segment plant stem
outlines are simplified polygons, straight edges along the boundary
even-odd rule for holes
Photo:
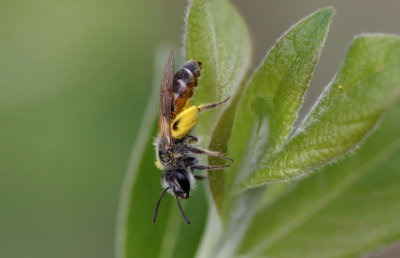
[[[209,215],[206,233],[204,234],[202,242],[196,256],[198,258],[206,258],[213,257],[224,258],[233,257],[236,252],[249,225],[256,212],[259,205],[259,200],[264,194],[267,188],[263,187],[264,188],[255,188],[242,193],[235,201],[235,206],[231,209],[229,221],[227,228],[223,230],[221,222],[218,215],[214,209]]]

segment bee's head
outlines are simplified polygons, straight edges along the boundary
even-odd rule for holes
[[[189,173],[184,169],[174,169],[176,170],[171,170],[167,171],[163,174],[162,183],[164,190],[168,188],[168,192],[169,192],[175,196],[186,199],[189,198],[189,195],[191,187],[194,181],[192,178],[193,177],[191,173]]]
[[[153,219],[153,223],[155,223],[159,205],[161,200],[163,196],[167,191],[174,195],[176,198],[178,206],[185,221],[190,224],[189,220],[184,213],[178,198],[182,198],[186,199],[189,198],[189,195],[191,187],[194,183],[194,179],[193,175],[184,169],[175,169],[173,170],[167,170],[163,175],[162,179],[162,183],[164,190],[161,195],[157,203],[155,213]]]

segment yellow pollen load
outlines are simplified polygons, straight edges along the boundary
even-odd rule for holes
[[[197,124],[199,117],[199,111],[197,106],[192,106],[187,108],[176,116],[174,120],[172,121],[171,126],[171,133],[172,137],[176,139],[180,139],[187,135],[195,126]]]

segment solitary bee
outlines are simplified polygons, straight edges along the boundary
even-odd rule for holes
[[[174,56],[172,51],[164,68],[164,74],[161,82],[159,116],[159,128],[157,138],[155,142],[157,159],[156,165],[159,169],[164,171],[162,178],[162,185],[164,189],[161,194],[157,203],[153,219],[153,223],[155,223],[159,206],[162,198],[167,191],[175,196],[179,208],[183,218],[187,224],[191,223],[185,214],[179,201],[179,198],[189,199],[190,190],[195,185],[195,178],[200,179],[205,179],[200,175],[194,175],[193,170],[215,170],[230,166],[229,165],[215,166],[200,165],[197,158],[193,157],[192,154],[204,154],[234,161],[218,152],[199,148],[192,146],[198,142],[196,137],[189,135],[190,131],[194,128],[197,123],[199,118],[199,114],[203,111],[214,108],[228,101],[228,98],[221,102],[212,104],[195,106],[191,104],[191,99],[199,77],[202,63],[198,61],[190,61],[186,63],[174,74]]]

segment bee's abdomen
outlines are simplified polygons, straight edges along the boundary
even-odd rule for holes
[[[194,89],[197,85],[197,81],[199,76],[200,76],[201,62],[195,61],[190,61],[185,64],[175,73],[174,78],[173,93],[172,112],[172,116],[175,117],[175,115],[181,112],[186,103],[193,95]]]

